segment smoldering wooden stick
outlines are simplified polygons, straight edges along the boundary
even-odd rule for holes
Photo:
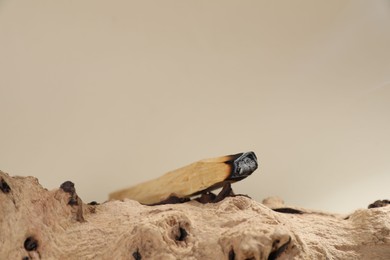
[[[213,190],[221,187],[225,184],[239,181],[249,176],[257,169],[258,165],[257,158],[254,152],[242,153],[197,161],[191,164],[165,174],[158,178],[136,185],[132,187],[114,192],[109,195],[110,200],[129,198],[138,201],[143,204],[155,204],[165,200],[171,196],[175,196],[181,198],[187,198],[200,193]]]

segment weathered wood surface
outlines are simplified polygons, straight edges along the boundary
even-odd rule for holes
[[[64,183],[61,188],[49,191],[41,187],[36,178],[30,177],[12,177],[0,171],[0,259],[176,259],[371,259],[390,259],[390,206],[368,209],[360,209],[347,216],[314,211],[298,208],[290,212],[288,207],[285,213],[275,212],[269,208],[287,208],[279,201],[268,200],[263,202],[268,206],[242,196],[232,197],[215,204],[202,204],[195,201],[172,205],[146,206],[131,200],[111,201],[97,205],[87,205],[81,201],[70,182]]]

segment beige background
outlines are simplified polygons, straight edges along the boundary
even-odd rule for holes
[[[34,175],[49,189],[57,187],[66,179],[75,182],[79,195],[86,201],[104,201],[109,192],[146,180],[199,159],[251,150],[256,152],[261,163],[260,170],[244,181],[235,185],[236,192],[246,193],[258,200],[271,195],[281,196],[290,204],[340,212],[362,207],[375,200],[389,198],[390,168],[390,1],[95,1],[4,1],[0,3],[0,169],[14,175]]]

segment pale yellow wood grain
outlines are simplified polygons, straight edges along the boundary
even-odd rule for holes
[[[232,169],[231,165],[224,163],[234,158],[231,156],[224,156],[215,158],[202,160],[189,165],[167,173],[156,179],[142,183],[132,187],[111,193],[109,196],[110,200],[127,198],[132,199],[144,204],[150,204],[157,203],[173,195],[179,197],[188,197],[198,192],[206,189],[214,185],[225,181],[229,176]]]

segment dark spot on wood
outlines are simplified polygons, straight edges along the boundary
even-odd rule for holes
[[[0,190],[4,193],[8,193],[12,190],[11,189],[7,183],[3,178],[1,178],[0,183]]]
[[[92,214],[96,213],[96,208],[94,207],[90,207],[89,210],[90,213]]]
[[[24,248],[28,251],[33,251],[37,250],[38,246],[38,242],[35,238],[31,237],[29,237],[25,240],[24,244]]]
[[[67,181],[62,184],[61,184],[60,188],[65,192],[70,194],[70,195],[68,202],[68,206],[69,205],[73,207],[72,212],[75,216],[76,220],[80,222],[84,222],[85,221],[83,215],[83,205],[82,201],[78,196],[76,193],[75,187],[73,182],[69,181]]]
[[[70,197],[68,201],[68,205],[73,206],[77,206],[79,205],[81,201],[77,195],[76,192],[75,188],[74,183],[70,181],[67,181],[62,184],[61,184],[60,188],[65,192],[70,194]]]
[[[142,258],[142,257],[138,249],[131,255],[133,256],[135,260],[141,260]]]
[[[29,260],[31,259],[27,256],[26,256],[21,259],[23,260]]]
[[[233,249],[232,248],[229,252],[228,259],[231,260],[235,260],[235,253]]]
[[[281,213],[294,214],[301,214],[305,213],[303,211],[291,208],[276,208],[271,210]]]
[[[368,209],[374,208],[383,207],[390,205],[390,200],[379,200],[375,201],[375,202],[368,205]]]
[[[273,244],[273,248],[275,245],[275,247],[268,257],[268,260],[276,260],[287,248],[291,241],[291,236],[288,241],[284,244],[281,246],[277,248],[277,244],[281,243],[280,242],[279,240],[275,240]],[[278,241],[278,243],[275,242]]]
[[[93,202],[88,203],[88,205],[101,205],[95,201],[91,201]]]
[[[176,196],[171,196],[166,199],[157,203],[151,204],[148,205],[151,206],[160,205],[171,204],[177,204],[184,203],[190,201],[190,199],[188,198],[180,198]]]
[[[77,198],[71,197],[68,202],[68,206],[69,205],[73,206],[78,205],[78,201]]]
[[[64,183],[60,185],[60,187],[63,191],[71,194],[75,193],[75,190],[74,183],[70,181],[68,181],[64,182]]]
[[[184,228],[180,227],[179,228],[179,234],[180,235],[176,236],[176,240],[180,241],[184,241],[185,239],[188,235],[187,231]]]

